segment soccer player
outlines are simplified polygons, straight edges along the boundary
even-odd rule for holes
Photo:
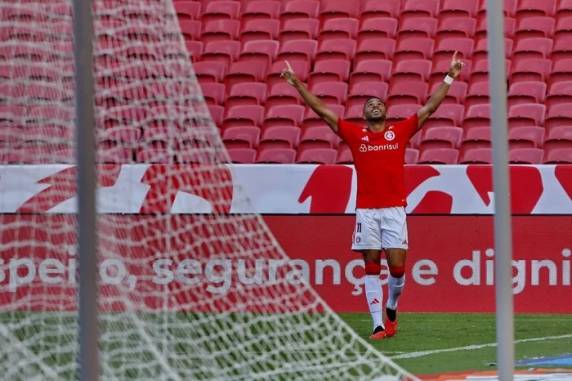
[[[340,119],[317,97],[311,93],[297,77],[287,61],[281,76],[297,90],[307,105],[313,109],[348,145],[353,155],[357,179],[356,221],[353,235],[352,250],[360,252],[363,256],[366,276],[364,285],[366,298],[373,321],[373,332],[369,339],[378,340],[394,336],[397,330],[397,305],[405,283],[405,263],[408,246],[408,240],[405,209],[406,199],[404,180],[404,159],[406,144],[441,103],[445,97],[452,83],[460,74],[463,64],[455,52],[452,57],[450,68],[442,83],[417,113],[402,121],[391,123],[386,122],[386,106],[382,99],[373,97],[367,100],[363,110],[365,126]],[[381,250],[384,250],[390,274],[388,282],[388,298],[385,311],[387,316],[384,323],[382,310],[383,296],[380,277],[381,269]]]

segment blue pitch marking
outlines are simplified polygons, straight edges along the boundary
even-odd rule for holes
[[[557,366],[572,367],[572,352],[571,354],[567,354],[559,356],[553,357],[538,358],[534,359],[528,359],[520,360],[516,363],[519,365],[530,366]]]

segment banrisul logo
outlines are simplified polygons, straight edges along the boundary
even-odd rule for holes
[[[398,150],[399,148],[399,142],[394,144],[370,145],[361,144],[359,150],[359,151],[363,153],[370,152],[383,151],[387,151]]]

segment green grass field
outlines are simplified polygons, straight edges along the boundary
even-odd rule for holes
[[[404,313],[399,315],[399,332],[396,337],[381,341],[370,341],[377,349],[407,370],[415,374],[426,374],[470,370],[496,370],[496,351],[495,314],[427,313]],[[521,314],[515,316],[515,360],[520,359],[568,354],[572,354],[572,315]],[[362,337],[367,338],[371,331],[371,322],[369,314],[341,314],[342,318]]]
[[[381,341],[370,341],[371,325],[369,314],[339,314],[343,320],[360,336],[373,345],[376,349],[413,374],[424,375],[447,372],[496,369],[495,314],[425,313],[404,313],[399,316],[399,332],[396,337]],[[223,334],[231,326],[237,329],[233,332],[227,332],[228,336],[242,338],[236,342],[241,350],[240,356],[253,357],[272,368],[276,364],[282,364],[287,353],[277,352],[277,347],[265,348],[264,337],[271,337],[276,334],[275,327],[279,326],[286,330],[278,335],[286,340],[304,340],[304,335],[318,333],[328,325],[327,319],[317,318],[322,321],[321,326],[311,327],[318,315],[282,315],[278,320],[276,315],[263,315],[241,314],[144,314],[138,317],[157,324],[176,338],[178,342],[164,341],[158,336],[151,340],[176,352],[173,364],[181,371],[199,379],[210,379],[202,374],[192,374],[196,364],[205,362],[200,353],[195,353],[192,343],[197,340],[205,341],[205,337],[196,335],[197,331]],[[6,346],[0,357],[0,365],[9,370],[16,358],[26,357],[30,364],[22,368],[31,375],[46,373],[35,366],[58,367],[58,379],[74,379],[75,355],[73,351],[77,322],[72,314],[0,313],[0,333]],[[158,356],[143,340],[132,320],[125,315],[108,315],[104,325],[107,336],[103,360],[108,368],[121,369],[123,379],[140,379],[141,375],[160,375],[164,371],[154,360],[147,363],[145,359],[152,359]],[[524,314],[515,316],[515,360],[572,354],[572,315],[550,315]],[[234,354],[221,352],[219,364],[225,361],[232,367]],[[331,348],[343,348],[346,344],[340,335]],[[301,324],[308,329],[305,334],[296,334]],[[196,331],[190,330],[183,323],[191,323]],[[263,360],[266,353],[273,353],[272,357]],[[350,344],[345,350],[355,353]],[[206,341],[213,346],[218,341]],[[216,327],[224,327],[221,332]],[[334,354],[331,349],[326,354]],[[160,328],[155,334],[161,334]]]

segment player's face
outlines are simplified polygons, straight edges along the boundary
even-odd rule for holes
[[[386,108],[384,104],[380,99],[376,98],[370,98],[366,103],[364,107],[364,116],[366,120],[371,121],[381,121],[385,119],[386,113]]]

